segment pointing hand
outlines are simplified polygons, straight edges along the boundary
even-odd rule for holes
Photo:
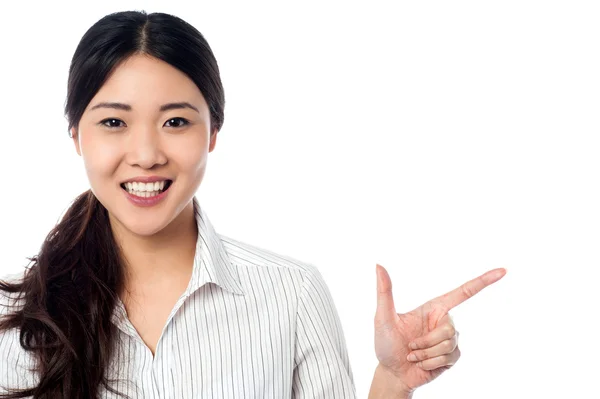
[[[453,308],[470,298],[486,287],[499,280],[506,274],[506,270],[502,268],[491,270],[451,291],[428,302],[405,314],[396,313],[392,295],[392,282],[384,266],[377,265],[377,309],[375,317],[375,351],[380,365],[398,378],[407,393],[413,392],[416,388],[433,380],[456,363],[460,356],[458,345],[458,333],[448,312]]]

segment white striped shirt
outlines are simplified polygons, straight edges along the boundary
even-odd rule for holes
[[[159,339],[154,356],[127,317],[123,304],[119,302],[112,319],[119,329],[118,352],[110,367],[109,377],[122,379],[114,388],[134,398],[154,399],[199,398],[357,398],[344,335],[338,314],[329,290],[318,269],[313,265],[229,238],[216,232],[203,209],[199,206],[196,218],[199,230],[192,276],[187,288],[175,304]],[[22,388],[37,385],[38,378],[27,370],[33,365],[31,356],[20,347],[18,330],[0,333],[0,387]],[[102,388],[100,398],[118,398],[114,394]],[[0,314],[6,313],[3,305]]]

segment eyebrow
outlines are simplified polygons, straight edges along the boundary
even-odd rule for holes
[[[114,102],[101,102],[92,107],[90,111],[100,108],[119,109],[117,110],[131,111],[132,108],[131,105],[122,103]],[[173,103],[169,103],[162,105],[159,109],[160,112],[176,109],[180,109],[189,108],[194,110],[199,113],[201,112],[198,109],[198,108],[187,102],[177,102]]]

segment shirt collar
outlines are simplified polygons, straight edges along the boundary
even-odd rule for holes
[[[183,295],[183,300],[207,283],[213,283],[230,293],[244,295],[237,270],[232,263],[228,254],[225,249],[220,237],[215,230],[204,211],[200,206],[195,196],[193,199],[195,220],[198,228],[198,235],[191,279]],[[126,316],[125,308],[120,298],[117,298],[117,304],[112,315],[111,320],[118,326],[122,326]]]
[[[215,230],[206,213],[194,196],[193,200],[195,217],[198,229],[198,235],[192,275],[190,282],[185,292],[185,296],[191,295],[195,291],[207,283],[213,283],[230,292],[236,294],[244,295],[239,276],[235,267],[232,263],[228,254],[225,249],[220,236]]]
[[[194,214],[198,229],[198,235],[194,260],[192,276],[187,288],[183,295],[183,300],[207,283],[213,283],[225,290],[234,294],[245,295],[237,271],[224,247],[219,234],[215,230],[208,217],[197,201],[196,197],[193,198]],[[112,322],[129,332],[131,334],[132,332],[130,327],[123,327],[123,323],[126,317],[126,313],[125,308],[120,298],[117,298],[117,304],[111,317]]]

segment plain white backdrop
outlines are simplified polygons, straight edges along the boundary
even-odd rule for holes
[[[596,1],[523,1],[338,2],[120,1],[93,2],[14,2],[2,5],[0,31],[0,105],[3,118],[0,141],[3,187],[0,199],[2,274],[21,271],[75,196],[89,188],[82,162],[69,138],[63,112],[69,63],[82,34],[98,19],[111,12],[133,9],[173,13],[195,26],[206,37],[219,62],[226,95],[226,118],[197,197],[220,233],[311,263],[320,269],[332,293],[343,325],[359,397],[366,398],[377,362],[373,346],[373,321],[376,303],[375,262],[384,265],[391,275],[397,312],[405,312],[493,268],[507,267],[507,276],[450,312],[460,333],[461,359],[453,368],[415,393],[415,398],[534,398],[595,397],[598,366],[598,280],[600,229],[599,155],[600,95],[600,13]]]

